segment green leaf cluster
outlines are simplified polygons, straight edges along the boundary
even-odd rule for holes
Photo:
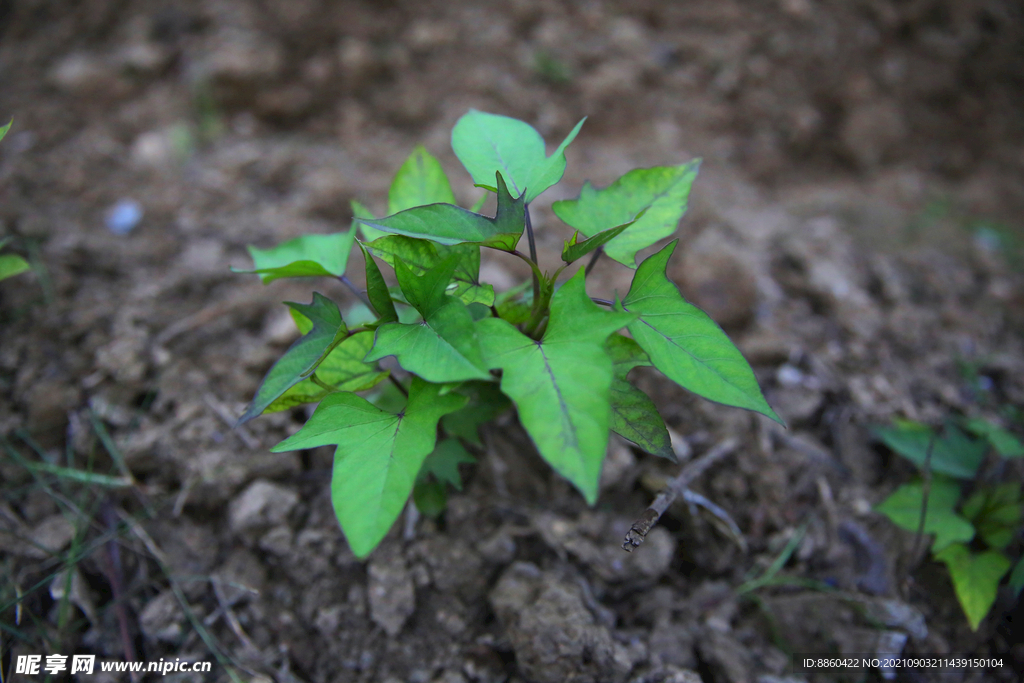
[[[953,423],[946,424],[941,436],[925,424],[897,420],[893,426],[874,430],[877,437],[894,451],[930,474],[935,473],[929,484],[919,480],[901,486],[875,508],[903,530],[933,535],[932,556],[947,566],[957,596],[972,629],[976,631],[994,603],[999,584],[1010,570],[1012,563],[1006,552],[1024,527],[1024,491],[1020,482],[992,484],[974,482],[990,447],[1001,458],[1014,458],[1024,456],[1024,447],[1012,433],[985,420],[975,418],[960,422],[975,438],[968,436]],[[1024,560],[1022,556],[1010,574],[1009,583],[1016,596],[1024,585]],[[963,496],[964,482],[974,483],[971,495]]]
[[[27,271],[31,269],[30,265],[23,257],[13,254],[0,254],[0,281]],[[4,239],[0,241],[0,250],[9,242],[9,239]],[[6,127],[0,130],[0,132],[6,132]]]
[[[30,264],[22,257],[14,254],[2,254],[0,257],[0,281],[27,271],[31,268]],[[13,123],[13,119],[6,124],[0,127],[0,141],[4,138]],[[0,250],[6,245],[9,239],[0,240]]]
[[[651,454],[674,459],[666,427],[653,401],[629,381],[634,367],[653,367],[683,387],[710,400],[779,419],[763,397],[752,370],[723,331],[706,314],[684,300],[665,272],[677,244],[672,242],[636,267],[636,254],[674,232],[686,206],[699,163],[631,171],[603,191],[585,185],[579,199],[555,203],[556,211],[573,229],[561,254],[563,264],[552,273],[542,271],[534,256],[530,203],[561,179],[566,166],[565,150],[581,130],[582,120],[549,156],[543,138],[527,123],[473,109],[456,122],[451,146],[476,185],[496,194],[495,215],[482,215],[483,197],[469,209],[459,206],[441,164],[424,147],[416,147],[397,173],[388,194],[388,215],[381,217],[353,201],[353,225],[337,234],[302,236],[270,249],[250,248],[254,272],[267,284],[279,278],[328,276],[355,291],[372,315],[360,325],[346,324],[336,303],[317,292],[311,304],[289,304],[300,336],[268,372],[240,423],[266,412],[317,404],[303,428],[274,448],[275,452],[331,445],[336,447],[331,489],[335,513],[354,553],[363,558],[382,540],[410,498],[424,515],[442,515],[450,488],[462,488],[460,465],[474,463],[472,452],[482,447],[481,427],[512,407],[543,458],[593,505],[610,434],[615,432]],[[592,299],[587,292],[587,273],[603,252],[636,271],[626,298]],[[493,286],[480,280],[481,249],[528,262],[533,280],[496,296]],[[345,275],[356,246],[364,264],[365,290]],[[586,257],[588,265],[562,277],[567,268]],[[524,234],[529,238],[531,254],[519,250]]]

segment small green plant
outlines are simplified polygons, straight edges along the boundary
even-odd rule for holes
[[[528,123],[472,110],[456,122],[451,146],[477,185],[498,196],[493,218],[457,206],[448,180],[438,161],[422,147],[415,149],[394,178],[388,197],[388,217],[377,218],[355,203],[353,225],[347,232],[299,237],[267,251],[250,247],[255,272],[267,283],[282,277],[323,276],[339,279],[363,298],[373,313],[355,327],[346,324],[336,303],[316,292],[310,304],[287,303],[303,335],[270,370],[240,421],[305,403],[320,403],[302,429],[272,449],[276,452],[336,445],[331,494],[338,520],[356,556],[365,557],[383,538],[411,496],[420,510],[434,515],[444,508],[447,484],[460,487],[458,464],[472,460],[465,446],[479,445],[479,427],[513,405],[542,457],[594,504],[610,431],[616,432],[651,454],[674,459],[667,430],[651,399],[627,381],[630,369],[651,365],[688,390],[719,403],[755,411],[782,422],[764,399],[750,366],[720,328],[703,312],[686,302],[666,275],[666,265],[677,245],[673,241],[636,266],[637,252],[672,234],[684,212],[699,162],[630,171],[604,190],[585,184],[578,199],[554,202],[554,213],[574,229],[561,252],[563,264],[550,275],[539,268],[529,204],[562,178],[566,163],[564,152],[580,130],[582,120],[549,157],[541,137]],[[480,279],[481,246],[524,260],[532,270],[532,281],[500,295]],[[637,272],[625,298],[590,298],[584,281],[601,252]],[[354,244],[365,259],[366,290],[357,289],[344,274]],[[398,287],[388,287],[374,256],[393,268]],[[377,364],[386,357],[395,357],[403,373],[392,373]],[[562,272],[588,255],[590,262],[563,281]],[[516,248],[525,232],[529,254]]]
[[[897,421],[893,427],[877,429],[875,434],[891,449],[924,470],[927,480],[918,480],[901,486],[876,508],[902,529],[934,535],[932,557],[947,565],[957,597],[972,629],[976,631],[994,603],[999,584],[1012,566],[1006,552],[1024,528],[1024,498],[1021,482],[981,483],[975,481],[990,446],[1001,458],[1024,458],[1024,445],[1011,433],[980,418],[961,421],[962,429],[952,423],[946,424],[941,437],[926,425],[909,421]],[[1024,585],[1024,558],[1020,558],[1010,575],[1009,584],[1017,596]],[[963,482],[975,482],[969,495],[963,497]]]
[[[29,270],[31,266],[25,259],[17,255],[11,254],[0,254],[0,281]],[[13,122],[13,120],[0,128],[0,140],[3,139],[9,130]],[[0,240],[0,249],[3,249],[10,240],[8,238]]]

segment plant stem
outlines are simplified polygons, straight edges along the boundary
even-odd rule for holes
[[[391,374],[389,372],[388,377],[389,379],[405,397],[409,396],[408,390]]]
[[[325,382],[317,376],[315,372],[314,372],[309,379],[313,382],[318,386],[328,391],[333,392],[337,388]]]
[[[931,460],[936,438],[934,430],[930,434],[923,465],[922,504],[912,552],[910,556],[912,563],[916,563],[921,541],[924,535],[931,484]]]
[[[537,265],[537,254],[535,240],[528,203],[524,205],[525,217],[525,227],[527,234],[530,253],[530,260]],[[540,280],[535,270],[532,275],[533,292],[535,301],[539,298],[540,292]]]
[[[542,275],[537,264],[525,255],[517,250],[510,251],[512,252],[507,252],[526,262],[531,268],[534,278],[535,283],[537,286],[534,291],[534,301],[536,301],[538,297],[539,283],[539,279]]]
[[[594,252],[585,268],[585,275],[589,275],[595,266],[600,257],[603,253],[603,246],[597,248]]]
[[[614,307],[614,302],[604,299],[593,297],[591,297],[592,302],[601,305],[609,307]]]
[[[374,310],[368,298],[364,292],[356,287],[347,276],[343,274],[344,275],[338,276],[339,281],[343,284],[363,303],[372,311]]]

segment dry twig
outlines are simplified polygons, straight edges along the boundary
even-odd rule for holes
[[[711,449],[701,457],[687,464],[676,478],[669,481],[666,487],[634,523],[623,541],[622,548],[629,553],[641,544],[646,536],[673,502],[685,491],[692,482],[714,463],[735,451],[739,443],[737,439],[727,439]]]

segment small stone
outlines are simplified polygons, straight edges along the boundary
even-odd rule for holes
[[[782,386],[787,387],[798,386],[804,381],[804,374],[797,368],[787,363],[779,367],[776,373],[776,379]]]
[[[694,647],[696,636],[695,630],[683,623],[674,622],[664,618],[657,621],[651,633],[648,644],[650,655],[654,664],[662,666],[671,665],[687,668],[691,668],[697,665]]]
[[[415,590],[411,574],[408,569],[404,558],[399,550],[390,546],[386,546],[378,549],[368,566],[368,595],[371,618],[376,624],[382,627],[389,636],[393,637],[400,633],[405,623],[415,610]]]
[[[118,326],[114,340],[96,350],[95,365],[121,384],[129,384],[141,381],[145,375],[148,363],[148,356],[146,352],[149,336],[145,328],[131,323]]]
[[[75,568],[59,572],[54,578],[50,585],[49,591],[51,596],[54,600],[59,601],[66,598],[70,603],[79,607],[93,625],[97,625],[101,623],[95,607],[95,599],[88,584],[79,570]]]
[[[466,679],[460,672],[453,670],[446,670],[430,681],[433,683],[466,683]]]
[[[146,76],[156,75],[164,70],[170,63],[172,56],[171,52],[160,44],[148,42],[141,42],[127,46],[116,55],[116,61],[119,67],[131,73]]]
[[[769,392],[770,403],[776,411],[788,424],[793,425],[805,423],[816,414],[824,402],[824,395],[820,390],[799,386],[788,386]]]
[[[302,117],[309,113],[314,106],[316,101],[312,90],[304,84],[294,83],[277,88],[263,90],[257,94],[255,102],[255,112],[261,117],[278,121],[291,121]]]
[[[752,666],[747,649],[730,634],[711,629],[705,629],[698,640],[697,645],[701,658],[715,674],[715,680],[730,683],[749,683],[752,678],[751,672]]]
[[[185,617],[177,598],[172,590],[167,589],[148,602],[139,616],[139,626],[145,636],[153,640],[174,643],[179,642],[184,632],[183,624]]]
[[[188,273],[195,276],[219,274],[223,274],[225,270],[225,249],[224,242],[218,239],[197,239],[190,242],[178,258],[176,264],[176,268],[179,272]]]
[[[347,85],[351,88],[357,90],[367,84],[381,71],[382,67],[380,60],[369,43],[363,40],[355,38],[347,38],[342,40],[338,50],[338,62]]]
[[[314,622],[316,628],[325,638],[330,638],[337,632],[342,621],[342,616],[345,609],[345,605],[334,605],[318,609]]]
[[[136,138],[131,147],[130,156],[133,163],[141,167],[155,168],[157,169],[169,166],[175,155],[173,140],[166,130],[158,130],[144,132]]]
[[[267,586],[267,572],[260,560],[250,551],[243,547],[236,547],[221,566],[214,573],[215,579],[220,581],[220,590],[229,604],[234,604],[243,599],[258,596]]]
[[[28,429],[39,441],[45,449],[60,443],[63,438],[69,411],[76,407],[81,399],[80,391],[75,387],[68,385],[56,378],[41,380],[31,386],[27,396],[27,415]]]
[[[62,514],[55,514],[44,519],[26,534],[32,543],[13,538],[3,544],[5,550],[24,557],[34,559],[45,559],[60,552],[70,544],[75,535],[74,525]],[[0,539],[5,536],[0,532]]]
[[[294,491],[274,483],[262,479],[253,482],[247,489],[230,503],[228,514],[229,526],[233,532],[239,535],[266,528],[283,524],[290,513],[298,503],[298,496]]]
[[[441,47],[454,44],[459,40],[459,28],[457,24],[447,21],[418,20],[412,24],[408,32],[407,39],[408,45],[414,50],[426,52]]]
[[[580,87],[586,100],[593,103],[600,103],[634,94],[638,88],[641,76],[641,70],[632,60],[614,59],[603,63],[581,80]]]
[[[668,666],[663,669],[663,675],[659,679],[660,683],[703,683],[703,680],[698,672],[690,669],[683,669],[672,666]]]
[[[265,91],[270,83],[274,82],[282,71],[285,61],[281,46],[269,36],[251,31],[236,29],[228,29],[213,34],[208,41],[205,58],[197,63],[197,71],[208,80],[216,96],[224,104],[243,104],[252,102],[258,94]]]
[[[638,21],[630,17],[618,17],[611,20],[608,32],[610,42],[613,46],[626,53],[638,53],[646,51],[650,46],[652,42],[643,25]]]
[[[872,169],[894,154],[894,148],[905,138],[905,126],[900,109],[892,102],[880,100],[858,104],[848,114],[843,124],[840,136],[848,154],[863,169]]]
[[[95,95],[122,95],[127,89],[127,85],[119,79],[114,69],[108,63],[96,56],[83,53],[76,53],[67,56],[54,66],[47,75],[49,82],[59,89],[69,94],[80,95],[86,94]]]
[[[515,556],[517,546],[513,537],[506,529],[502,528],[489,537],[482,540],[475,547],[485,561],[494,564],[508,564]]]

